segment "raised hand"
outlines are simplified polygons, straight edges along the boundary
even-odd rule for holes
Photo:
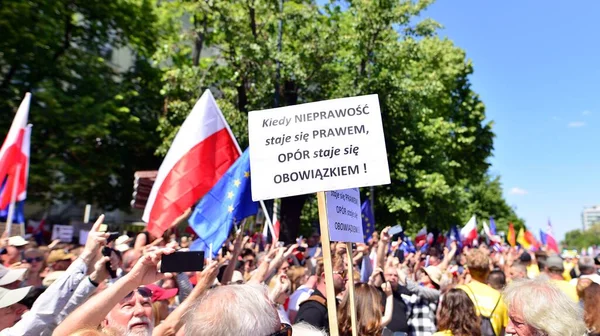
[[[202,286],[208,288],[212,285],[217,277],[221,265],[218,261],[214,261],[209,262],[202,272],[196,272],[198,281],[196,285]]]
[[[170,276],[170,274],[163,274],[159,272],[158,266],[163,254],[166,255],[176,252],[172,249],[164,248],[153,252],[146,254],[140,258],[133,268],[131,272],[127,274],[127,277],[138,286],[153,283],[166,277]]]
[[[390,283],[388,282],[386,282],[381,285],[381,288],[386,296],[387,297],[392,295],[392,287]]]
[[[96,262],[100,255],[101,248],[106,244],[109,233],[104,232],[100,232],[99,229],[103,222],[105,217],[102,213],[99,217],[94,224],[88,235],[84,249],[81,255],[82,259],[87,263],[89,268]]]
[[[390,236],[388,232],[391,228],[389,225],[388,227],[386,227],[381,231],[380,240],[382,243],[387,244],[389,243],[391,237]]]

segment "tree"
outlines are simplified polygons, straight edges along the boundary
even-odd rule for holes
[[[156,47],[155,13],[151,0],[70,1],[62,0],[23,1],[9,0],[3,2],[0,11],[0,31],[4,32],[0,45],[0,112],[0,129],[8,130],[14,111],[26,91],[34,93],[29,119],[33,126],[30,178],[28,193],[31,199],[47,203],[57,199],[92,202],[107,208],[128,208],[134,170],[156,167],[161,161],[152,154],[160,140],[155,131],[162,105],[160,71],[150,65],[149,60]],[[121,65],[112,63],[114,53],[126,54]],[[131,60],[131,65],[124,64]]]
[[[160,131],[164,141],[157,153],[165,153],[173,136],[204,88],[211,88],[218,94],[220,106],[243,148],[247,145],[246,115],[248,111],[362,94],[377,93],[381,104],[392,184],[375,188],[377,221],[380,226],[401,223],[411,232],[425,226],[442,229],[465,223],[474,211],[499,211],[497,219],[502,223],[517,218],[503,202],[501,192],[489,197],[471,186],[496,187],[486,176],[493,144],[492,122],[485,122],[485,107],[471,87],[469,77],[474,69],[464,52],[450,41],[435,35],[439,25],[431,19],[420,20],[419,16],[431,1],[370,1],[366,0],[332,1],[322,6],[308,0],[286,1],[281,12],[277,1],[258,0],[208,1],[181,0],[161,3],[161,17],[166,37],[161,42],[162,47],[155,56],[158,62],[169,65],[165,71],[163,92],[168,112],[161,118]],[[303,207],[309,195],[301,195],[282,200],[281,207],[284,239],[291,241],[297,234]],[[283,28],[282,41],[279,45],[279,19]],[[470,206],[476,200],[490,204]]]
[[[600,223],[596,223],[588,228],[586,231],[580,230],[573,230],[566,233],[564,241],[562,243],[563,247],[571,249],[576,249],[578,250],[592,246],[600,246]]]

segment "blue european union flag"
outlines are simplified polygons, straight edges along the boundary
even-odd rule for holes
[[[20,224],[25,222],[24,211],[24,201],[20,201],[15,203],[15,210],[13,216],[13,223],[16,224]],[[8,205],[5,209],[1,209],[0,212],[0,221],[7,221],[8,219],[8,210],[10,205]]]
[[[496,227],[495,222],[493,217],[490,217],[490,232],[492,235],[496,235]]]
[[[250,182],[250,172],[249,149],[247,149],[228,170],[208,193],[198,203],[188,221],[190,225],[199,237],[191,244],[190,249],[194,251],[203,251],[208,255],[211,243],[213,248],[212,257],[216,257],[219,249],[228,236],[234,221],[239,222],[248,216],[255,215],[258,210],[258,204],[252,201]]]
[[[372,206],[369,200],[366,200],[362,205],[361,212],[364,240],[366,244],[370,238],[375,230],[375,222],[372,209]]]

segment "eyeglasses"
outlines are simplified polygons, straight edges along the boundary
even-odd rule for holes
[[[139,287],[138,289],[137,287],[137,291],[143,298],[150,299],[152,298],[152,292],[149,288],[145,287]],[[126,295],[122,301],[126,301],[131,299],[135,291],[131,291],[127,296]]]
[[[27,263],[31,263],[35,261],[36,262],[41,262],[45,259],[42,257],[37,256],[39,257],[27,258],[25,259]]]
[[[278,331],[267,336],[292,336],[292,326],[288,324],[281,324],[281,329]]]

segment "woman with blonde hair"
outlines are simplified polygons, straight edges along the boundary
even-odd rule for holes
[[[357,317],[358,335],[365,336],[377,336],[382,335],[383,329],[391,320],[393,312],[393,299],[391,286],[388,282],[381,286],[386,296],[385,307],[385,315],[382,313],[384,310],[381,293],[376,287],[365,283],[359,283],[355,285],[355,304]],[[352,328],[350,316],[350,308],[349,295],[347,293],[341,303],[338,309],[338,322],[341,336],[347,336],[352,335]]]
[[[30,265],[23,287],[28,286],[43,287],[43,279],[42,274],[46,268],[46,258],[43,252],[36,248],[28,248],[24,253],[25,261]]]
[[[467,293],[461,289],[454,288],[446,292],[441,302],[437,317],[438,321],[438,330],[433,336],[481,336],[480,323],[480,317],[478,316],[474,305]]]

